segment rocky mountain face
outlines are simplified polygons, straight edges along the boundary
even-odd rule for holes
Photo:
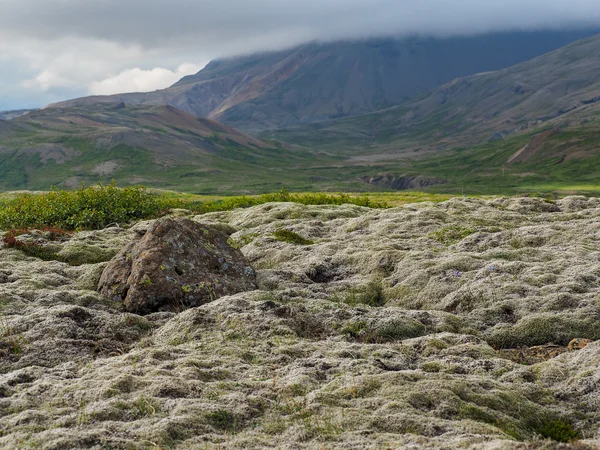
[[[64,102],[62,106],[89,104],[100,102],[122,102],[134,104],[169,104],[197,116],[208,117],[246,131],[256,131],[365,113],[395,105],[426,94],[432,90],[456,78],[477,73],[501,69],[531,59],[595,32],[594,31],[517,32],[439,39],[432,38],[378,39],[354,42],[314,43],[283,51],[214,61],[196,75],[186,77],[170,88],[150,93],[123,94],[105,97],[91,97]]]
[[[279,189],[345,191],[421,189],[450,192],[482,193],[547,192],[584,192],[599,184],[600,155],[598,151],[600,92],[600,36],[592,36],[515,66],[453,80],[416,99],[416,78],[430,89],[462,71],[475,70],[470,56],[481,53],[476,64],[498,63],[504,53],[489,50],[505,47],[509,34],[477,38],[392,40],[376,40],[353,43],[311,44],[287,51],[214,62],[198,74],[187,77],[166,91],[74,100],[9,121],[0,121],[0,189],[47,189],[53,185],[68,187],[111,180],[202,193],[236,194],[273,192]],[[281,127],[249,135],[209,119],[200,119],[175,107],[151,103],[173,103],[178,107],[256,129]],[[524,40],[524,35],[511,35],[520,50],[514,56],[539,44],[544,33],[532,34],[539,39]],[[360,113],[396,103],[400,104],[364,114]],[[438,66],[428,63],[435,53]],[[302,121],[311,122],[281,128]]]
[[[306,206],[289,203],[271,203],[247,209],[207,214],[188,219],[229,232],[228,244],[239,249],[257,274],[258,289],[227,296],[183,311],[125,312],[123,301],[98,293],[96,286],[111,257],[158,225],[153,221],[78,233],[56,244],[80,266],[27,257],[18,250],[0,247],[0,448],[87,449],[124,448],[205,448],[389,448],[598,449],[600,329],[598,247],[600,200],[571,196],[555,203],[533,198],[455,199],[439,204],[425,203],[380,210],[351,206]],[[278,240],[283,229],[304,239]]]
[[[424,98],[395,107],[356,117],[274,131],[263,135],[317,147],[354,140],[355,145],[391,145],[395,142],[412,141],[414,147],[435,146],[439,149],[478,144],[524,132],[531,132],[540,127],[549,126],[558,129],[589,124],[595,120],[600,102],[600,80],[597,75],[600,70],[600,35],[579,41],[534,59],[502,70],[456,79],[436,89]]]

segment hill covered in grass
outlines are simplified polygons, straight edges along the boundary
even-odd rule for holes
[[[312,158],[312,153],[306,150],[298,151],[279,143],[267,143],[209,119],[198,118],[169,106],[129,106],[121,103],[39,110],[10,121],[0,121],[0,189],[47,189],[54,185],[60,187],[74,187],[84,183],[93,184],[115,180],[120,184],[145,184],[156,187],[185,189],[190,186],[201,187],[205,183],[214,189],[216,183],[223,182],[226,190],[228,182],[235,185],[258,186],[267,181],[269,171],[277,171],[286,166],[291,168],[300,163],[308,165]]]

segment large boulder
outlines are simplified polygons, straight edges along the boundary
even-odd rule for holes
[[[110,262],[102,274],[98,288],[100,292],[116,301],[123,302],[126,310],[140,314],[147,314],[159,311],[180,311],[187,308],[199,306],[223,296],[256,289],[256,275],[241,252],[230,245],[228,236],[213,227],[182,218],[164,218],[156,221],[141,239],[131,243]]]

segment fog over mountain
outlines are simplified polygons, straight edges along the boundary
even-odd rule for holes
[[[314,40],[353,39],[386,35],[430,35],[439,37],[511,30],[578,28],[600,25],[600,3],[591,0],[553,1],[534,0],[493,2],[469,0],[447,1],[385,0],[308,0],[304,1],[252,0],[225,0],[218,2],[203,0],[144,1],[88,0],[9,0],[4,2],[0,23],[0,109],[40,106],[53,101],[90,94],[107,94],[130,91],[146,91],[167,87],[179,78],[196,72],[210,60],[219,57],[268,50],[275,50]]]

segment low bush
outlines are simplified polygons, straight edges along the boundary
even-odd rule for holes
[[[234,197],[208,202],[189,201],[150,192],[143,187],[133,187],[119,188],[114,183],[106,186],[84,187],[73,191],[57,190],[40,194],[21,194],[0,203],[0,229],[27,228],[35,228],[50,226],[68,230],[101,229],[113,223],[127,223],[135,220],[159,217],[172,208],[185,208],[197,214],[231,210],[239,208],[247,208],[270,202],[292,202],[308,205],[330,205],[353,204],[360,206],[375,208],[384,208],[389,206],[383,202],[376,202],[366,197],[343,194],[330,195],[321,193],[291,194],[284,190],[274,194],[269,194],[253,197]]]
[[[77,190],[67,191],[56,190],[41,194],[22,194],[7,202],[0,209],[0,229],[46,227],[56,227],[67,230],[92,229],[101,229],[112,223],[124,223],[137,219],[154,217],[171,208],[184,205],[180,200],[173,200],[148,192],[144,187],[133,187],[119,188],[113,184],[107,186],[99,185],[95,187],[83,187]]]

